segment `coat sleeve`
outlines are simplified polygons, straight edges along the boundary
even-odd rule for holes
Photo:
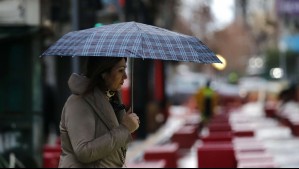
[[[125,147],[131,139],[131,135],[129,131],[125,126],[121,125],[109,131],[107,128],[107,133],[95,139],[96,125],[95,115],[92,108],[82,99],[78,98],[75,99],[69,101],[65,108],[65,122],[66,126],[71,142],[73,149],[78,161],[85,163],[90,163],[99,160],[108,156],[113,152],[117,150],[122,147]]]

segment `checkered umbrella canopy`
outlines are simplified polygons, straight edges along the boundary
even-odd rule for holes
[[[123,57],[149,59],[171,60],[176,61],[187,61],[201,63],[220,63],[219,60],[211,50],[196,37],[185,35],[154,26],[133,22],[124,22],[122,23],[113,24],[100,27],[71,32],[65,35],[42,54],[42,56],[100,56]]]

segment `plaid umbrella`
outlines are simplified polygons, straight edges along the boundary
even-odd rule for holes
[[[100,27],[71,32],[65,35],[42,54],[42,56],[100,56],[123,57],[149,59],[155,59],[179,61],[188,61],[200,63],[220,63],[220,61],[210,49],[197,38],[192,36],[188,36],[161,28],[144,24],[133,22],[124,22],[122,23],[113,24]]]

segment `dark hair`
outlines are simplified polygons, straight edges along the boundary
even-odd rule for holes
[[[119,57],[95,57],[92,56],[88,57],[85,63],[85,68],[84,75],[90,79],[90,81],[86,90],[84,93],[84,95],[85,95],[91,92],[97,87],[101,90],[103,91],[107,90],[107,88],[104,80],[102,76],[103,73],[110,73],[112,69],[117,63],[123,59],[127,60],[127,58]]]

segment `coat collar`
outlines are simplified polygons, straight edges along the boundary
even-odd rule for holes
[[[109,129],[112,129],[118,126],[119,124],[118,120],[114,111],[111,105],[103,92],[96,88],[93,93],[88,95],[85,97],[86,101],[90,104],[95,111],[95,112],[102,121]]]
[[[116,128],[114,127],[118,126],[125,112],[126,111],[118,112],[117,115],[116,115],[112,107],[105,94],[97,88],[93,91],[93,92],[83,97],[94,110],[97,115],[109,129]],[[69,87],[73,94],[78,95],[82,95],[85,91],[89,83],[89,79],[87,77],[80,75],[76,74],[72,74],[69,79],[68,83]],[[117,96],[120,103],[121,103],[121,100],[119,92],[116,92]]]

